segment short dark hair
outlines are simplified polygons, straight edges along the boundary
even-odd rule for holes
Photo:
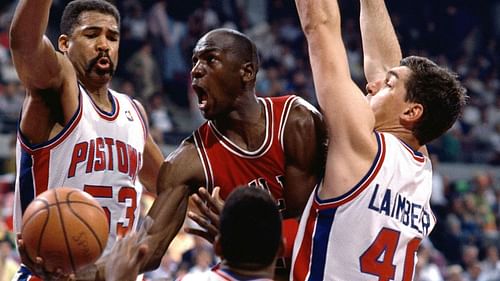
[[[407,92],[406,95],[406,101],[420,103],[424,108],[422,117],[412,130],[419,143],[423,145],[435,139],[440,136],[452,126],[460,115],[467,101],[466,89],[460,83],[457,75],[449,70],[439,66],[427,58],[415,56],[410,56],[402,59],[400,65],[408,67],[412,72],[405,84]]]
[[[209,32],[219,32],[230,36],[233,40],[234,48],[231,49],[236,55],[238,57],[247,62],[252,62],[255,68],[255,70],[257,73],[260,66],[260,61],[258,51],[256,46],[254,42],[246,35],[236,30],[227,28],[218,28],[220,29],[215,29]]]
[[[79,17],[83,12],[90,11],[94,11],[113,16],[116,20],[119,27],[120,25],[120,16],[119,12],[116,7],[112,4],[106,1],[102,0],[75,0],[67,4],[63,12],[60,24],[60,30],[61,34],[71,35],[73,32],[75,27],[79,22]]]
[[[231,266],[243,268],[247,265],[253,265],[251,269],[262,268],[271,265],[275,258],[281,242],[281,218],[276,203],[272,198],[268,192],[256,187],[240,186],[233,191],[228,197],[223,208],[220,221],[220,240],[223,256],[226,262]]]

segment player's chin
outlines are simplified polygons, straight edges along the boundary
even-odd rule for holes
[[[95,72],[91,73],[91,77],[93,80],[105,83],[109,82],[112,78],[113,77],[112,72],[108,71],[105,72],[101,71],[93,71]]]

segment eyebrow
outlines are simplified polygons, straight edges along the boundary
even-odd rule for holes
[[[394,71],[393,70],[389,70],[387,73],[388,76],[393,76],[397,78],[398,79],[400,78],[398,74]]]
[[[100,31],[104,28],[97,26],[87,26],[82,29],[82,31]],[[113,28],[109,28],[108,31],[113,34],[116,35],[120,35],[120,32],[117,30]]]

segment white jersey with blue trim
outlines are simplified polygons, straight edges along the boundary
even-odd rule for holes
[[[328,280],[332,281],[395,280],[412,281],[417,260],[416,254],[420,241],[430,234],[436,222],[430,207],[430,199],[432,188],[432,168],[430,160],[418,152],[414,152],[411,148],[391,134],[385,133],[376,133],[379,148],[377,155],[369,171],[359,183],[344,195],[326,200],[320,199],[318,195],[319,185],[315,188],[311,195],[301,218],[299,230],[294,247],[291,280],[297,281]]]
[[[104,252],[111,248],[118,234],[122,234],[135,227],[140,214],[140,198],[143,191],[138,179],[138,174],[142,164],[142,158],[147,136],[147,129],[142,116],[137,106],[129,96],[110,90],[108,95],[112,104],[112,109],[110,113],[100,110],[80,84],[79,89],[79,108],[72,118],[59,134],[47,142],[42,144],[33,145],[18,131],[16,150],[17,172],[15,187],[16,197],[14,212],[15,230],[19,232],[22,226],[22,214],[32,200],[38,195],[48,189],[60,187],[74,187],[88,192],[101,204],[108,216],[110,229],[110,235]]]

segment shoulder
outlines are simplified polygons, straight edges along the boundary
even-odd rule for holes
[[[196,149],[191,137],[186,139],[173,151],[166,157],[161,166],[159,174],[159,181],[164,182],[165,185],[170,186],[188,186],[191,188],[197,188],[205,182],[204,170]],[[160,191],[161,187],[159,187]]]
[[[323,116],[318,109],[308,102],[302,98],[298,97],[294,99],[294,100],[291,106],[289,115],[286,123],[286,127],[301,128],[324,128],[324,123]]]

